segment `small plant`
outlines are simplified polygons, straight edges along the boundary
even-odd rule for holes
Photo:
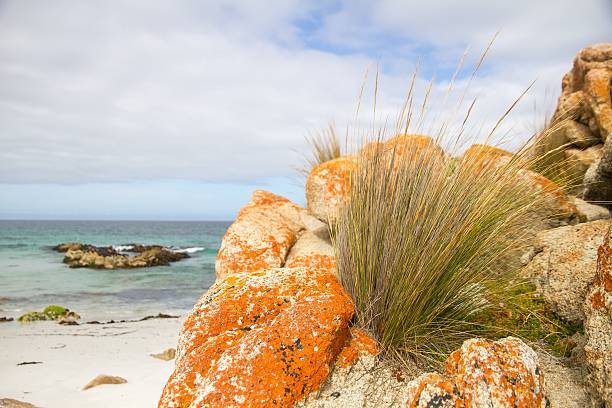
[[[311,149],[310,156],[305,159],[306,163],[301,172],[307,176],[313,168],[322,163],[338,158],[342,156],[341,148],[334,125],[330,124],[327,129],[310,135],[306,137],[306,140]]]

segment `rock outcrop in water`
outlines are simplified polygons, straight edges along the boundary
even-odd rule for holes
[[[157,266],[166,266],[173,262],[176,262],[189,257],[188,253],[174,251],[158,245],[147,245],[133,244],[124,246],[126,250],[121,252],[110,246],[104,247],[100,247],[88,244],[74,243],[64,243],[56,246],[52,249],[65,254],[63,262],[67,264],[72,268],[78,268],[85,267],[99,269],[108,269],[135,268]],[[129,255],[124,252],[134,253],[136,255]]]

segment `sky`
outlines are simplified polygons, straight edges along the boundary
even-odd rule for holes
[[[608,0],[420,1],[186,1],[142,0],[106,2],[82,0],[64,1],[0,0],[0,219],[114,219],[231,220],[255,189],[265,189],[305,204],[301,167],[308,149],[304,138],[334,122],[340,134],[360,135],[394,117],[405,97],[410,79],[417,68],[417,95],[423,95],[430,80],[433,88],[425,133],[442,120],[453,122],[453,108],[443,97],[453,74],[466,51],[464,67],[457,78],[453,100],[478,98],[469,133],[472,141],[481,139],[518,96],[536,81],[500,130],[499,141],[511,150],[527,140],[554,110],[562,79],[578,50],[591,44],[612,41],[612,2]],[[497,38],[473,81],[471,70],[496,32]],[[376,111],[372,100],[378,72]]]

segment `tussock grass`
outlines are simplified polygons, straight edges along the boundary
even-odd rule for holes
[[[502,162],[486,160],[486,156],[472,155],[458,159],[436,153],[434,148],[403,147],[403,154],[398,155],[397,146],[382,143],[390,136],[410,132],[413,117],[422,117],[430,96],[429,89],[417,114],[412,113],[413,85],[400,113],[394,130],[376,129],[367,154],[358,155],[358,168],[352,175],[349,196],[337,222],[331,226],[340,279],[356,306],[355,324],[367,330],[377,339],[386,355],[410,364],[437,365],[467,338],[482,334],[499,332],[482,316],[512,295],[511,282],[518,268],[516,254],[532,235],[538,221],[534,216],[546,200],[525,180],[525,172],[534,166],[534,158],[529,157],[525,148],[513,157]],[[465,145],[469,138],[465,133],[465,125],[474,105],[472,101],[452,146]],[[450,126],[443,122],[434,138],[436,144],[449,136]],[[517,102],[495,124],[490,137]],[[422,127],[422,123],[416,123],[417,134]]]
[[[330,123],[327,128],[318,132],[312,133],[306,137],[306,141],[310,148],[310,155],[305,158],[305,164],[301,171],[306,177],[313,168],[320,164],[342,156],[342,151],[339,139],[338,139],[335,127],[333,123]]]

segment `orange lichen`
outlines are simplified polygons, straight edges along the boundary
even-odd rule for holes
[[[355,327],[351,328],[351,335],[347,345],[341,351],[336,362],[336,366],[342,368],[349,368],[355,364],[359,357],[364,356],[375,356],[379,354],[379,350],[378,343],[363,330]]]
[[[336,216],[340,206],[346,201],[350,190],[350,183],[351,173],[357,166],[355,159],[352,157],[340,157],[318,165],[311,172],[306,183],[306,193],[308,204],[308,209],[319,218],[325,221],[332,219]]]
[[[487,145],[479,144],[473,144],[464,152],[463,159],[464,160],[472,162],[483,162],[488,163],[495,160],[503,157],[507,157],[511,158],[515,155],[503,149]]]
[[[336,278],[329,271],[310,268],[285,268],[231,276],[213,285],[195,306],[185,322],[180,336],[176,369],[168,381],[159,402],[159,407],[246,406],[252,407],[290,406],[320,386],[329,373],[329,368],[349,336],[348,323],[353,314],[353,305]]]
[[[606,306],[606,297],[612,296],[612,247],[610,244],[610,236],[612,232],[610,229],[604,238],[603,243],[599,246],[598,250],[597,265],[595,277],[593,284],[594,288],[590,296],[591,302],[592,309],[599,309]]]
[[[484,406],[542,407],[547,404],[543,392],[543,377],[538,364],[537,354],[519,339],[510,337],[494,342],[490,342],[484,339],[471,339],[465,342],[460,349],[452,353],[446,361],[445,375],[441,376],[436,373],[422,375],[408,385],[410,397],[407,402],[408,407],[450,406],[459,407]]]
[[[238,272],[251,272],[266,268],[281,267],[291,246],[295,243],[298,233],[305,227],[301,224],[292,220],[284,214],[288,212],[298,214],[306,211],[295,204],[284,198],[265,191],[258,190],[254,192],[251,201],[241,209],[235,221],[226,232],[217,256],[216,265],[217,276],[222,277]]]
[[[296,267],[300,267],[315,268],[323,270],[327,270],[331,272],[335,271],[336,267],[336,262],[335,257],[329,255],[313,254],[307,255],[302,255],[294,257],[287,262],[285,266],[291,268]]]
[[[380,149],[385,149],[385,143],[381,142],[373,142],[365,144],[360,150],[358,155],[366,157],[373,155],[378,154],[383,150]]]
[[[395,160],[403,160],[407,159],[412,160],[418,160],[434,158],[439,159],[444,159],[444,152],[434,141],[431,137],[422,135],[399,134],[385,142],[385,148],[389,151],[395,153]]]

